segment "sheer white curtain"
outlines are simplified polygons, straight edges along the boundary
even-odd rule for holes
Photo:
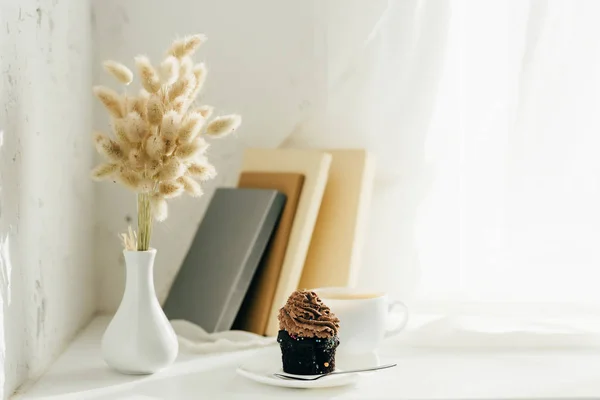
[[[317,147],[368,147],[379,157],[379,167],[371,215],[371,227],[364,255],[361,285],[380,287],[407,301],[415,311],[425,311],[433,317],[422,324],[415,318],[412,326],[421,342],[445,341],[465,344],[473,339],[472,332],[503,334],[507,344],[595,343],[600,323],[600,141],[600,24],[600,3],[596,1],[538,0],[501,0],[399,1],[389,0],[361,6],[359,2],[328,2],[323,7],[322,41],[329,60],[322,104],[317,104],[310,115],[287,140],[286,145]],[[524,332],[547,333],[550,340],[528,339]]]

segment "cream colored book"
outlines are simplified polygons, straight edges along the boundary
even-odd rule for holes
[[[370,202],[373,187],[375,167],[373,156],[363,149],[337,150],[325,150],[332,155],[329,177],[299,284],[298,289],[308,289],[329,286],[355,286],[360,264]]]
[[[304,175],[304,181],[282,266],[269,315],[265,334],[273,336],[278,332],[277,314],[280,307],[284,305],[289,295],[298,287],[309,246],[326,185],[331,161],[331,155],[320,150],[270,149],[247,149],[244,153],[242,165],[242,172],[267,172],[298,173]]]

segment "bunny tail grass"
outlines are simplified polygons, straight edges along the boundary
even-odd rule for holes
[[[118,62],[110,60],[106,60],[103,64],[104,69],[112,76],[116,79],[121,83],[125,85],[129,85],[133,79],[133,74],[131,70],[124,65]]]
[[[176,181],[167,181],[159,183],[159,192],[164,198],[168,199],[180,196],[183,192],[184,189],[182,184],[181,184]]]
[[[187,175],[198,179],[201,181],[205,181],[216,178],[217,173],[215,168],[213,165],[206,163],[203,164],[199,163],[193,163],[188,166]]]
[[[213,138],[221,138],[226,136],[233,132],[240,126],[241,122],[241,117],[238,115],[229,115],[227,116],[223,116],[217,117],[208,124],[206,128],[206,135],[207,135]]]
[[[96,86],[92,89],[97,98],[100,100],[111,115],[116,118],[120,118],[124,116],[124,104],[123,100],[120,95],[113,90],[109,88],[102,86]]]
[[[119,168],[119,164],[113,163],[105,163],[99,165],[93,169],[91,174],[93,179],[98,181],[107,179],[113,176],[117,172]]]
[[[179,62],[177,58],[173,56],[168,56],[160,65],[159,73],[162,83],[166,85],[172,85],[176,81],[179,74]]]
[[[169,54],[174,56],[180,59],[184,57],[192,55],[197,49],[197,48],[207,40],[206,36],[202,34],[197,34],[189,36],[174,41],[169,50]]]
[[[158,74],[146,56],[135,56],[135,61],[138,71],[140,75],[142,85],[147,92],[151,93],[155,93],[159,91],[161,86],[161,82]]]
[[[201,114],[197,112],[190,112],[184,121],[181,125],[178,135],[179,141],[183,143],[188,142],[194,139],[199,133],[201,129],[205,122],[205,118]]]
[[[177,179],[177,180],[183,187],[186,193],[193,197],[199,197],[203,195],[203,192],[201,186],[197,181],[192,178],[188,176],[183,176]]]
[[[164,221],[168,216],[168,206],[166,201],[164,197],[159,193],[155,193],[150,197],[150,201],[151,209],[152,214],[157,221]]]
[[[199,137],[188,143],[180,144],[175,153],[175,156],[179,157],[182,160],[188,160],[205,153],[209,146],[209,145],[203,138]]]

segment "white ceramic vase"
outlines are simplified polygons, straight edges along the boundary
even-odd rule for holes
[[[126,267],[126,280],[125,291],[120,306],[105,332],[102,341],[102,350],[103,358],[110,367],[122,373],[129,374],[151,374],[171,365],[177,356],[178,350],[177,338],[156,297],[153,279],[153,266],[156,253],[155,248],[148,251],[124,251]]]

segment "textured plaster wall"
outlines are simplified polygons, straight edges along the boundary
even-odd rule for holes
[[[142,52],[155,61],[161,57],[173,38],[183,34],[199,32],[207,34],[209,39],[196,56],[208,62],[209,74],[203,98],[223,113],[236,112],[243,115],[243,123],[238,137],[213,142],[209,155],[219,171],[218,178],[205,187],[205,196],[199,200],[186,197],[171,202],[170,215],[167,221],[156,226],[152,245],[158,249],[155,267],[155,281],[159,298],[163,300],[184,257],[215,186],[232,185],[236,181],[242,149],[247,146],[276,147],[315,106],[324,76],[320,45],[315,28],[318,22],[313,2],[270,0],[243,1],[229,0],[211,1],[163,0],[93,0],[94,32],[94,82],[112,84],[112,80],[103,73],[100,64],[103,59],[111,58],[123,61],[132,68],[132,57]],[[111,183],[98,184],[97,233],[97,266],[101,274],[99,305],[103,311],[112,311],[118,306],[124,286],[124,266],[117,234],[125,230],[130,220],[135,221],[135,201],[131,193]],[[106,114],[95,102],[93,119],[97,128],[105,127],[108,122]]]
[[[42,373],[83,325],[89,321],[95,309],[93,254],[92,250],[93,232],[92,184],[87,176],[92,160],[92,148],[89,143],[91,100],[90,92],[91,76],[90,6],[88,0],[0,0],[0,128],[4,131],[0,142],[0,399],[9,396],[19,384]]]

